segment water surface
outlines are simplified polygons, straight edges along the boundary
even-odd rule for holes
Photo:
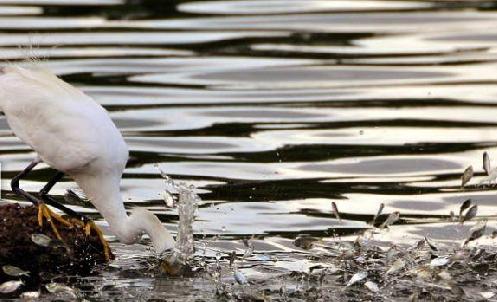
[[[178,219],[176,210],[165,207],[161,195],[163,185],[156,164],[173,178],[196,186],[202,199],[194,227],[197,236],[218,236],[228,252],[243,238],[254,235],[266,241],[268,253],[276,250],[272,243],[301,234],[311,234],[328,238],[336,234],[354,234],[368,226],[380,203],[385,203],[385,213],[400,211],[404,227],[398,230],[402,236],[416,236],[422,230],[433,233],[433,223],[445,221],[451,210],[457,211],[459,203],[470,196],[479,204],[479,215],[493,217],[497,210],[494,189],[471,186],[463,190],[460,186],[462,171],[471,164],[482,177],[481,156],[485,149],[497,161],[497,92],[495,76],[497,54],[496,3],[491,1],[286,1],[275,0],[195,1],[45,0],[41,1],[0,0],[0,59],[15,62],[34,55],[64,79],[81,88],[107,108],[131,147],[131,159],[121,184],[127,207],[146,206],[156,214],[174,232]],[[2,164],[2,197],[7,200],[19,200],[10,192],[9,182],[35,155],[30,149],[13,136],[2,117],[0,121],[0,157]],[[129,289],[156,289],[144,295],[164,297],[162,293],[176,287],[164,280],[112,273],[106,279]],[[147,251],[139,246],[126,247],[114,243],[120,261],[116,266],[127,269]],[[22,185],[29,191],[37,191],[54,171],[42,166]],[[65,189],[76,186],[70,179],[65,179],[51,192],[61,200]],[[93,206],[70,205],[76,210],[100,219]],[[333,200],[343,215],[338,221],[330,210]],[[178,298],[198,294],[191,290],[171,296]],[[443,239],[450,240],[452,232],[446,232]]]

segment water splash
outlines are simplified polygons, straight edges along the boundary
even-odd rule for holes
[[[179,219],[179,224],[177,240],[176,247],[180,252],[183,257],[187,260],[193,256],[194,252],[193,224],[197,207],[198,202],[199,203],[200,199],[194,191],[194,187],[192,186],[188,187],[184,186],[180,186],[179,195],[179,200],[177,205],[178,209]]]
[[[177,271],[178,267],[176,266],[188,266],[188,261],[192,259],[195,251],[195,245],[193,233],[193,223],[195,219],[195,215],[200,198],[195,192],[195,187],[192,185],[188,186],[185,182],[181,182],[177,183],[164,172],[159,165],[156,165],[164,182],[165,187],[162,196],[167,207],[176,207],[178,211],[179,219],[178,231],[176,241],[175,249],[172,254],[166,256],[166,272]]]

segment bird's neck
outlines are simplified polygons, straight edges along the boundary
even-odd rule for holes
[[[140,208],[136,208],[131,211],[131,215],[127,215],[120,190],[120,186],[119,179],[114,179],[111,177],[84,177],[85,179],[75,177],[78,184],[99,212],[108,223],[111,230],[120,242],[127,244],[136,243],[141,237],[145,233],[149,236],[157,253],[161,253],[166,250],[174,247],[175,241],[167,229],[163,226],[158,217],[146,209]]]

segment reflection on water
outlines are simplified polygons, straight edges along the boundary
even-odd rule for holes
[[[122,187],[128,206],[148,206],[174,231],[178,222],[177,209],[165,208],[161,197],[162,183],[153,164],[158,163],[172,177],[197,186],[202,200],[194,227],[197,236],[208,235],[234,239],[223,244],[236,244],[241,236],[266,235],[271,242],[280,235],[289,237],[309,233],[326,237],[336,233],[347,234],[365,228],[383,201],[386,213],[398,210],[404,216],[402,233],[416,235],[426,222],[438,222],[469,196],[479,204],[479,215],[496,215],[492,188],[460,188],[460,177],[465,167],[474,165],[477,178],[482,176],[481,155],[485,151],[497,158],[497,89],[495,84],[497,3],[490,1],[295,1],[265,0],[229,1],[144,1],[94,0],[0,0],[0,59],[15,61],[34,55],[68,81],[78,86],[103,104],[124,134],[131,149],[131,160],[125,173]],[[0,152],[2,164],[2,194],[5,199],[16,200],[9,190],[9,179],[23,168],[34,154],[10,133],[3,117],[0,121]],[[38,190],[51,172],[42,167],[24,185],[27,190]],[[140,253],[139,247],[124,247],[115,243],[122,260]],[[65,188],[75,187],[69,178],[52,190],[61,201]],[[99,217],[90,204],[72,208]],[[342,213],[342,220],[337,220],[330,210],[334,200]],[[153,281],[141,276],[139,288],[148,288]],[[112,275],[125,284],[134,278]]]

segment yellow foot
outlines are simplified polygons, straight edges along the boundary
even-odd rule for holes
[[[110,260],[110,247],[108,243],[104,237],[103,233],[99,227],[92,221],[91,220],[87,222],[86,222],[84,226],[84,229],[86,236],[90,236],[91,232],[92,228],[93,229],[99,238],[103,247],[104,257],[105,255],[105,260],[108,261]]]
[[[44,222],[44,220],[48,221],[50,225],[52,230],[56,236],[58,240],[62,240],[62,238],[59,233],[57,228],[55,225],[53,220],[54,220],[68,227],[73,227],[73,224],[59,215],[55,213],[51,210],[43,203],[40,203],[38,206],[38,223],[40,227],[42,227]]]

